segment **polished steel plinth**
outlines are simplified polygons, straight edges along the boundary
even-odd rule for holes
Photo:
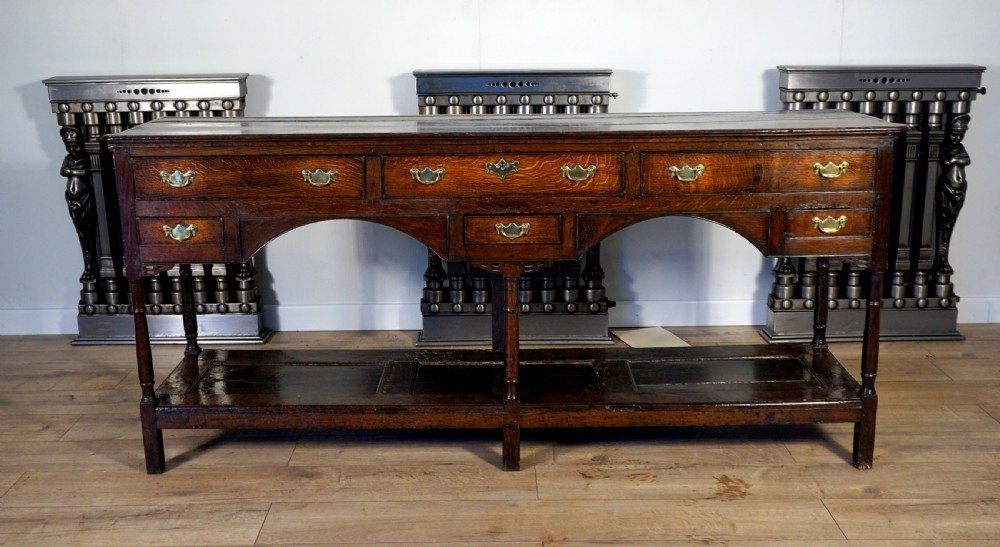
[[[985,67],[973,65],[915,65],[911,66],[779,66],[779,94],[785,110],[851,110],[909,126],[902,152],[906,159],[894,182],[887,281],[882,298],[882,338],[893,340],[920,339],[962,339],[956,328],[959,298],[950,279],[954,273],[947,258],[951,234],[966,196],[966,168],[971,161],[961,142],[969,126],[971,102],[986,91],[980,84]],[[808,340],[811,335],[812,310],[819,298],[825,298],[830,306],[828,338],[838,340],[861,340],[865,312],[863,303],[869,293],[855,264],[835,261],[830,268],[828,294],[817,294],[815,259],[779,259],[774,269],[775,278],[768,300],[767,322],[760,334],[771,342]]]
[[[78,335],[73,344],[133,343],[135,334],[127,284],[122,273],[122,238],[119,227],[114,167],[101,138],[162,117],[241,117],[247,100],[246,74],[209,74],[205,75],[90,76],[54,77],[44,81],[67,153],[60,172],[67,179],[65,198],[80,244],[84,265],[78,309]],[[196,303],[201,339],[205,343],[263,343],[271,332],[264,329],[253,261],[242,264],[202,264],[193,266]],[[145,282],[152,343],[184,342],[184,333],[180,312],[180,279],[177,267]]]

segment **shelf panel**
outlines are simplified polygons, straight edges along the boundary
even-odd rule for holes
[[[515,419],[523,427],[750,424],[855,421],[860,419],[859,385],[829,352],[806,345],[751,346],[654,349],[596,348],[523,350],[519,391],[521,408],[516,416],[505,415],[502,402],[505,387],[501,355],[485,350],[205,350],[196,358],[185,358],[157,390],[157,425],[162,428],[193,427],[252,428],[493,428]]]

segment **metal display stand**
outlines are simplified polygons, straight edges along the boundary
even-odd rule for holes
[[[119,226],[114,167],[100,138],[161,117],[242,117],[246,99],[246,74],[211,74],[207,75],[54,77],[44,81],[67,153],[60,172],[67,180],[65,197],[81,247],[84,265],[78,309],[79,334],[73,344],[134,343],[134,326],[126,282],[122,274],[122,239]],[[207,343],[264,343],[271,331],[264,329],[253,261],[242,264],[194,264],[195,305],[198,313],[199,339]],[[145,286],[150,335],[154,343],[185,342],[180,303],[181,282],[177,267],[147,281]]]
[[[610,100],[615,96],[610,90],[611,70],[599,70],[414,71],[420,115],[562,115],[607,113]],[[520,277],[518,300],[521,316],[520,340],[526,344],[607,344],[612,342],[608,329],[608,309],[616,304],[605,297],[604,272],[600,263],[600,248],[598,244],[587,253],[583,261],[556,262],[552,267]],[[462,262],[445,263],[429,250],[421,308],[423,325],[417,345],[489,344],[492,336],[492,291],[488,274]],[[498,157],[496,162],[484,165],[484,171],[496,175],[498,184],[517,176],[518,162],[515,157]]]
[[[899,170],[894,184],[887,284],[882,296],[881,338],[888,340],[925,339],[963,339],[956,327],[958,298],[950,278],[954,273],[948,259],[952,231],[963,204],[967,188],[965,169],[971,161],[961,142],[969,125],[971,102],[986,90],[980,87],[984,67],[973,65],[921,65],[913,66],[779,66],[781,102],[786,110],[849,109],[893,122],[904,123],[909,127],[905,140],[905,167]],[[857,267],[845,262],[830,265],[828,294],[819,295],[815,259],[804,258],[779,260],[774,269],[775,278],[768,300],[767,322],[760,334],[770,342],[805,341],[812,337],[812,311],[818,298],[827,298],[830,307],[827,336],[832,340],[861,340],[864,323],[864,304],[868,290]]]

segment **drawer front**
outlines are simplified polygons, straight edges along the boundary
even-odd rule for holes
[[[642,194],[649,195],[692,194],[716,194],[773,191],[774,183],[773,178],[764,176],[764,170],[770,159],[767,153],[684,152],[678,153],[660,154],[656,153],[644,155],[642,162]]]
[[[494,244],[498,245],[515,244],[561,244],[561,215],[527,215],[509,214],[503,215],[464,216],[464,232],[465,242],[470,245]]]
[[[653,153],[644,155],[642,165],[642,194],[649,195],[694,194],[735,194],[751,192],[822,192],[870,190],[873,186],[874,152],[867,150],[825,150],[821,151],[705,152]]]
[[[234,257],[225,257],[223,219],[217,217],[213,218],[161,217],[163,218],[137,218],[138,229],[139,249],[142,260],[150,262],[197,263],[224,262]]]
[[[163,218],[138,218],[139,245],[181,245],[185,246],[200,245],[222,246],[223,242],[222,218],[193,218],[165,217]]]
[[[874,176],[875,154],[870,150],[831,150],[827,151],[804,151],[779,154],[780,160],[774,162],[775,178],[778,182],[778,191],[787,192],[863,191],[873,190]]]
[[[262,198],[336,198],[359,199],[363,197],[364,179],[364,168],[362,157],[328,156],[276,156],[272,157],[173,158],[135,159],[133,171],[137,199],[234,198],[247,199]]]
[[[872,234],[872,220],[871,211],[866,209],[825,209],[821,210],[811,210],[789,211],[786,218],[786,237],[809,237],[824,238],[839,237],[868,236]]]
[[[590,153],[568,153],[534,154],[509,153],[493,155],[467,155],[387,156],[383,158],[384,197],[389,198],[416,198],[530,195],[612,195],[620,193],[622,188],[622,154]]]

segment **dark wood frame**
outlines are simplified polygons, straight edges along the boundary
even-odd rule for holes
[[[859,384],[826,347],[826,304],[816,306],[812,344],[669,350],[520,350],[518,339],[518,281],[522,274],[556,260],[575,259],[610,233],[643,220],[666,215],[686,215],[718,222],[741,234],[766,256],[847,256],[868,269],[872,294],[880,294],[885,263],[889,193],[902,127],[852,113],[763,113],[610,115],[590,118],[519,117],[515,120],[401,118],[279,119],[151,123],[109,138],[116,160],[126,263],[135,314],[143,435],[148,473],[164,471],[163,428],[500,428],[503,432],[503,468],[518,470],[521,428],[560,427],[767,424],[854,422],[854,466],[871,467],[874,445],[880,299],[869,299]],[[427,350],[366,352],[204,351],[198,348],[189,267],[182,268],[187,349],[177,369],[155,389],[141,279],[177,264],[246,260],[271,239],[303,224],[335,218],[362,219],[389,225],[413,236],[447,260],[468,260],[494,277],[494,333],[492,350]],[[557,176],[516,196],[499,190],[459,199],[444,184],[426,198],[391,198],[383,190],[385,158],[417,155],[432,164],[441,156],[459,154],[474,160],[505,154],[553,153],[567,157],[599,152],[621,155],[620,190],[612,195],[583,195]],[[321,168],[316,158],[363,163],[356,192],[327,197],[303,181],[297,170]],[[149,161],[168,170],[203,164],[193,191],[146,192]],[[843,190],[833,181],[809,178],[812,162],[834,161],[838,152],[862,155]],[[482,231],[484,215],[523,223],[538,218],[549,231],[516,241]],[[669,186],[665,164],[711,158],[705,181]],[[845,234],[812,232],[795,220],[803,215],[842,214],[858,219]],[[156,240],[158,226],[176,223],[202,222],[218,231],[181,243]],[[287,177],[275,173],[275,165],[291,169]]]

